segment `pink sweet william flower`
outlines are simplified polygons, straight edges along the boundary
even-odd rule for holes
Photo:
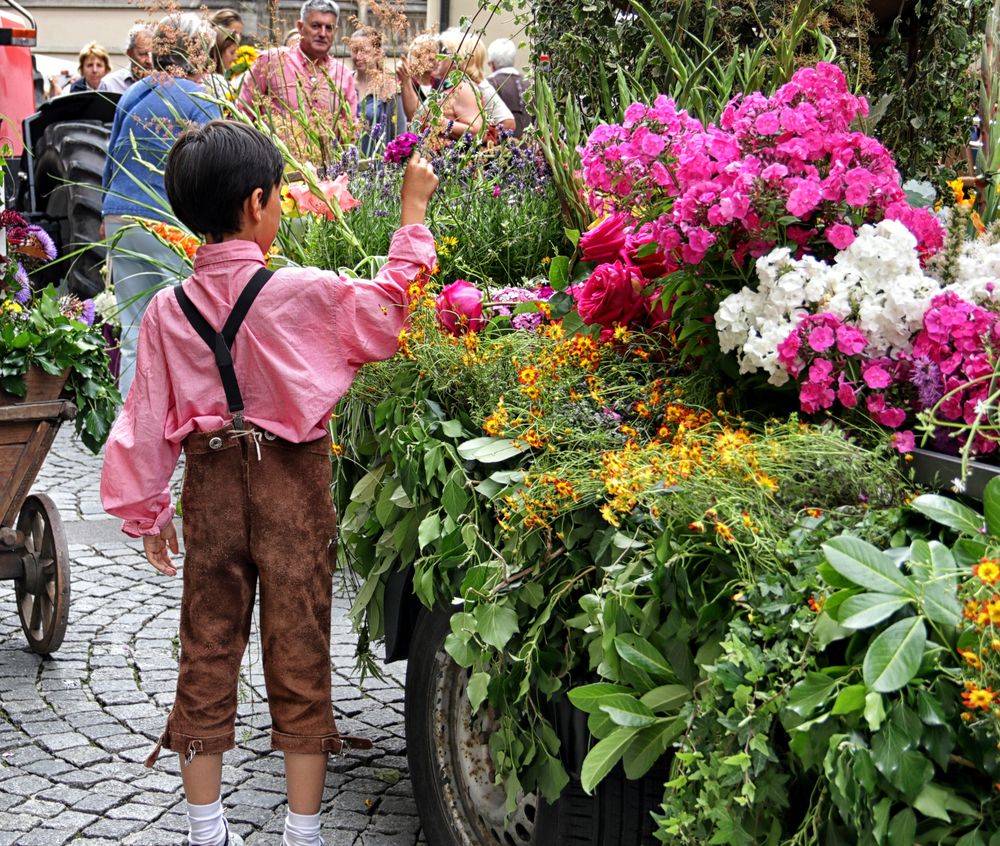
[[[838,250],[846,250],[854,241],[856,236],[853,228],[845,224],[836,224],[827,229],[825,233],[827,240]]]
[[[814,181],[801,180],[797,186],[789,194],[786,206],[789,214],[802,218],[807,217],[816,207],[822,199],[819,187]]]
[[[891,440],[893,447],[901,454],[911,453],[915,447],[915,436],[913,430],[904,430],[893,433]]]
[[[483,316],[483,293],[466,280],[457,280],[443,288],[436,300],[437,320],[442,329],[454,335],[461,335],[467,332],[477,332],[485,323]]]
[[[846,408],[853,408],[857,406],[858,402],[857,394],[851,382],[847,381],[841,376],[837,392],[837,398],[841,404]]]
[[[864,334],[858,328],[844,324],[836,328],[837,348],[841,353],[850,356],[857,355],[863,352],[867,345],[867,340]]]
[[[816,352],[821,352],[826,350],[835,344],[835,332],[827,325],[819,325],[810,332],[808,338],[808,344],[811,349]]]
[[[868,387],[874,389],[881,389],[889,387],[892,383],[892,377],[890,373],[877,363],[863,365],[862,370],[862,377]]]
[[[835,398],[835,394],[828,384],[813,382],[807,382],[801,385],[799,398],[801,409],[807,413],[815,413],[823,409],[831,407]]]

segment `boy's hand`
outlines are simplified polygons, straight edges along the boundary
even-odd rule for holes
[[[177,571],[170,559],[169,551],[178,554],[179,550],[177,532],[171,520],[161,530],[159,536],[143,536],[144,552],[149,563],[162,574],[170,576],[176,575]]]
[[[419,153],[415,152],[411,157],[405,170],[401,195],[401,226],[416,223],[420,224],[424,223],[427,204],[438,184],[438,178],[429,162],[422,157]]]

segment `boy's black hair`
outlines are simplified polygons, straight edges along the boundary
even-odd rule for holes
[[[195,234],[219,240],[225,235],[240,231],[243,204],[257,188],[263,189],[263,203],[269,201],[272,190],[278,190],[284,171],[284,159],[274,143],[260,131],[246,124],[230,121],[214,120],[204,125],[184,132],[172,147],[167,158],[164,176],[166,194],[175,216]]]

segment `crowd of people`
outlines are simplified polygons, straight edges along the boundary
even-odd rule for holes
[[[80,75],[65,91],[100,90],[121,93],[112,130],[104,176],[104,233],[113,239],[111,278],[121,310],[121,389],[126,394],[133,379],[139,323],[152,292],[176,281],[183,272],[180,259],[153,230],[129,224],[137,217],[155,224],[170,224],[172,216],[162,182],[162,167],[172,143],[185,128],[223,117],[228,103],[272,124],[284,113],[294,128],[307,119],[310,125],[321,126],[326,118],[341,143],[355,142],[363,155],[372,155],[394,137],[408,130],[434,132],[445,142],[473,133],[488,142],[521,135],[528,121],[523,102],[524,82],[514,65],[517,48],[508,38],[493,42],[487,51],[482,37],[456,28],[417,36],[392,70],[388,70],[380,31],[362,25],[346,40],[354,71],[334,56],[339,9],[333,0],[305,0],[295,30],[286,36],[284,45],[261,52],[245,72],[233,75],[234,59],[244,36],[242,17],[233,9],[221,9],[206,20],[196,13],[170,14],[154,26],[136,25],[128,33],[125,51],[130,65],[112,72],[107,51],[92,42],[80,50]],[[432,97],[440,107],[429,108]]]

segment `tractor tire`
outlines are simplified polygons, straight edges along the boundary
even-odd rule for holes
[[[620,764],[600,782],[591,796],[584,792],[578,780],[573,778],[553,805],[543,802],[539,806],[534,832],[536,843],[563,846],[659,846],[655,836],[656,824],[651,814],[662,803],[666,770],[655,767],[651,773],[638,780],[628,780]]]
[[[60,257],[72,255],[69,259],[43,269],[40,275],[41,281],[58,285],[64,279],[67,292],[82,298],[92,297],[104,289],[103,267],[107,249],[99,243],[103,201],[102,178],[110,136],[110,125],[97,121],[69,121],[50,125],[45,130],[35,163],[38,202],[50,225],[46,227],[54,236]]]
[[[421,608],[410,643],[405,690],[405,718],[407,750],[411,781],[423,831],[429,846],[530,846],[537,842],[532,836],[537,801],[533,795],[519,797],[518,809],[506,820],[505,789],[493,782],[493,769],[487,744],[494,725],[487,708],[473,715],[467,692],[469,672],[457,665],[444,649],[444,641],[450,630],[450,611],[441,609],[431,612]]]

